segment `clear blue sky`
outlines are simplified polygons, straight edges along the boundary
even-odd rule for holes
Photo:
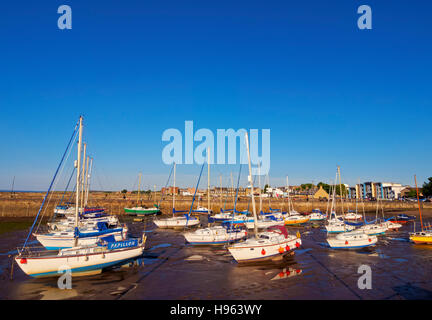
[[[432,58],[432,5],[430,1],[219,1],[23,1],[3,1],[0,12],[0,96],[1,126],[0,189],[9,189],[15,175],[15,188],[23,190],[46,190],[78,116],[85,115],[85,139],[89,144],[89,151],[95,159],[94,187],[109,189],[131,188],[136,183],[139,170],[144,174],[144,186],[164,186],[170,167],[162,163],[162,132],[170,127],[184,131],[184,120],[193,120],[195,128],[224,129],[271,128],[271,184],[283,184],[287,174],[292,184],[325,181],[333,179],[337,164],[341,166],[343,181],[352,185],[358,180],[390,181],[412,184],[414,173],[421,182],[431,175]],[[371,5],[373,14],[373,30],[357,29],[357,7],[363,4]],[[195,184],[199,166],[178,166],[178,185]],[[72,30],[59,30],[57,9],[63,3],[72,7]],[[223,174],[225,184],[230,171],[237,173],[237,167],[213,166],[212,184],[216,184],[218,175]]]

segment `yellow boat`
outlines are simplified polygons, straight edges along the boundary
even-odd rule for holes
[[[418,244],[432,244],[432,231],[430,230],[424,230],[426,231],[417,232],[410,234],[410,240],[415,243]]]
[[[425,228],[423,224],[421,207],[419,198],[419,194],[417,185],[416,176],[414,176],[417,198],[419,209],[420,218],[421,230],[420,232],[416,232],[410,233],[410,235],[409,239],[413,242],[417,244],[432,244],[432,229],[431,231],[430,226],[429,224],[429,228]],[[415,232],[415,228],[414,226],[414,230]]]
[[[284,224],[287,225],[297,225],[307,223],[310,219],[310,217],[308,216],[294,215],[296,216],[289,216],[285,218],[284,219]]]

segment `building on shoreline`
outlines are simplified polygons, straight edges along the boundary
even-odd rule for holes
[[[348,192],[348,198],[353,199],[358,198],[372,200],[380,199],[385,200],[399,200],[402,196],[401,191],[405,189],[410,186],[404,186],[400,183],[386,182],[375,182],[367,181],[369,182],[364,182],[351,187],[350,186],[347,188]]]

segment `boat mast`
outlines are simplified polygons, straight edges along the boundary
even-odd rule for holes
[[[11,193],[11,198],[15,197],[14,196],[14,185],[15,177],[14,175],[13,179]]]
[[[80,205],[82,209],[84,215],[84,212],[83,202],[84,190],[84,183],[85,171],[86,147],[86,143],[82,144],[84,145],[83,159],[82,172],[80,175],[81,191],[81,197],[80,199],[81,203]]]
[[[340,166],[338,166],[337,169],[339,177],[340,194],[341,202],[342,218],[344,218],[344,211],[343,198],[343,194],[341,181]]]
[[[82,128],[83,130],[82,121],[83,119],[81,115],[79,121],[79,137],[78,141],[77,160],[77,167],[76,188],[76,195],[75,216],[75,228],[78,228],[79,216],[79,192],[80,185],[81,163],[81,155],[82,135]],[[75,240],[75,246],[77,246],[78,242],[78,238],[76,235]]]
[[[173,181],[174,179],[173,187],[174,191],[173,192],[173,216],[174,218],[175,204],[175,197],[176,181],[176,164],[174,161],[174,177]]]
[[[288,176],[286,176],[287,191],[288,195],[288,215],[291,215],[291,205],[290,192],[289,183]]]
[[[90,183],[92,168],[93,158],[90,158],[90,168],[88,174],[87,172],[88,178],[86,189],[85,203],[85,207],[87,206],[88,202],[89,193]]]
[[[250,183],[251,191],[252,203],[254,219],[254,230],[255,238],[259,239],[258,238],[257,217],[256,210],[254,194],[254,189],[253,185],[252,172],[250,155],[249,146],[249,141],[247,132],[245,132],[245,136],[248,159],[249,173],[248,179]]]
[[[259,190],[259,201],[260,199],[259,206],[259,210],[261,214],[262,211],[262,203],[261,186],[261,182],[260,178],[261,174],[260,169],[260,162],[258,162],[258,174]]]
[[[210,216],[210,148],[207,148],[207,152],[208,172],[208,213]]]
[[[89,159],[88,155],[86,159],[86,163],[85,176],[83,177],[84,185],[84,194],[83,198],[84,202],[84,207],[86,207],[86,202],[87,190],[88,184],[89,166]]]
[[[137,206],[139,206],[140,198],[140,193],[141,177],[142,173],[140,171],[139,176],[138,189],[138,193]]]
[[[220,195],[220,208],[222,208],[222,191],[223,193],[222,188],[222,176],[221,174],[219,175],[220,181],[220,193],[219,191]]]
[[[417,201],[418,199],[419,211],[420,216],[421,228],[421,229],[423,233],[423,228],[422,215],[420,202],[419,197],[418,187],[417,186],[416,175],[414,175],[415,183],[416,187]]]
[[[230,172],[231,186],[231,192],[233,196],[233,209],[235,205],[235,196],[233,184],[233,179],[232,172]],[[234,211],[233,212],[234,214]]]

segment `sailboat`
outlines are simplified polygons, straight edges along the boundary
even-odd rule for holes
[[[342,191],[341,184],[340,171],[340,167],[338,166],[335,180],[332,192],[332,201],[329,215],[325,226],[327,233],[335,233],[348,232],[354,230],[355,226],[347,224],[343,219],[343,201],[341,195],[341,202],[342,218],[339,218],[336,212],[336,189],[337,179],[339,175],[339,182],[340,188]]]
[[[363,232],[368,235],[381,235],[385,234],[386,231],[388,231],[390,222],[386,221],[379,221],[378,219],[379,203],[380,203],[379,199],[380,199],[378,194],[377,199],[376,216],[374,221],[368,223],[364,217],[364,225],[361,226],[357,229],[362,232]]]
[[[326,215],[322,213],[323,212],[319,209],[313,209],[310,215],[309,214],[310,221],[322,221],[326,219]]]
[[[175,213],[182,212],[188,212],[186,211],[175,211],[175,192],[173,194],[173,213],[172,217],[152,220],[158,228],[172,228],[176,229],[179,228],[192,227],[200,224],[200,220],[190,215],[192,208],[192,206],[189,212],[181,216],[175,216]],[[192,201],[192,205],[193,205],[201,176],[204,165],[203,163],[195,192]],[[173,167],[174,171],[174,190],[175,190],[176,168],[176,164],[175,162]]]
[[[153,207],[149,208],[144,207],[140,206],[128,208],[124,208],[124,212],[130,215],[136,216],[157,214],[161,214],[161,212],[157,204],[156,203]],[[139,204],[141,199],[140,198],[140,191],[141,177],[142,175],[140,171],[139,176],[138,191],[138,195],[137,204]]]
[[[78,225],[79,217],[79,210],[78,206],[80,198],[79,188],[81,176],[80,170],[81,168],[82,122],[83,118],[80,116],[79,123],[75,129],[70,141],[43,201],[41,206],[24,244],[22,249],[18,249],[18,254],[13,258],[18,266],[28,275],[34,277],[44,277],[57,276],[67,269],[71,272],[72,276],[77,276],[98,274],[107,269],[127,264],[142,255],[146,239],[145,234],[141,239],[127,239],[123,241],[114,241],[113,237],[109,236],[101,239],[97,244],[85,245],[79,245],[78,240],[78,235],[75,236],[75,245],[71,248],[56,250],[38,250],[34,251],[26,246],[31,233],[38,219],[57,174],[78,127],[79,127],[78,149],[77,172],[77,184],[75,218],[75,230],[79,233]]]
[[[85,162],[86,156],[86,145],[84,142],[83,163],[83,168],[78,171],[77,169],[77,177],[81,179],[77,183],[76,196],[80,198],[80,202],[77,202],[75,206],[76,213],[78,213],[78,221],[76,221],[75,229],[57,230],[46,233],[34,233],[35,238],[48,250],[55,250],[69,248],[80,245],[96,244],[101,238],[104,238],[110,236],[116,241],[126,240],[128,230],[126,226],[116,226],[113,228],[105,222],[102,221],[96,222],[96,226],[85,225],[83,226],[79,224],[82,214],[80,215],[79,208],[85,208],[87,203],[85,199],[86,183],[84,178],[87,174]],[[96,218],[93,215],[92,218]]]
[[[79,230],[89,229],[91,230],[98,229],[98,225],[104,224],[110,229],[120,227],[120,222],[116,216],[111,216],[104,212],[90,213],[82,214],[82,210],[80,210],[79,221]],[[53,231],[62,231],[73,230],[75,225],[75,217],[70,214],[64,214],[54,213],[53,219],[47,223],[48,227]],[[87,165],[86,178],[84,189],[84,209],[88,209],[87,205],[88,205],[89,194],[91,174],[93,162],[93,158],[87,157],[87,164],[90,162],[90,170]],[[64,193],[59,203],[62,203],[72,177],[75,170],[75,166],[74,168],[68,182]],[[74,210],[76,209],[72,207]]]
[[[310,220],[310,216],[308,215],[306,216],[302,215],[295,210],[291,201],[290,194],[289,184],[288,179],[288,175],[286,178],[287,185],[288,201],[288,216],[284,216],[284,221],[285,225],[300,225],[306,223]]]
[[[334,237],[327,237],[327,241],[330,247],[334,249],[354,249],[372,246],[376,244],[378,240],[377,236],[373,235],[368,235],[361,231],[354,230],[349,232],[341,233],[338,234]]]
[[[247,131],[245,134],[246,146],[248,158],[249,174],[248,178],[250,184],[253,213],[255,225],[254,226],[254,236],[242,242],[236,243],[229,247],[228,248],[229,252],[237,262],[242,263],[253,261],[265,260],[274,258],[285,254],[301,246],[301,240],[299,232],[296,237],[288,233],[285,227],[281,226],[277,226],[270,228],[263,232],[258,233],[257,217],[254,194],[251,163],[249,147],[249,141]]]
[[[414,227],[414,232],[410,234],[410,238],[409,236],[410,241],[411,241],[416,244],[432,244],[432,230],[429,224],[429,228],[425,228],[423,225],[422,213],[421,208],[419,197],[419,194],[417,185],[416,176],[414,176],[415,180],[417,199],[418,204],[419,208],[420,221],[421,225],[421,231],[417,232],[415,230],[415,224]]]

